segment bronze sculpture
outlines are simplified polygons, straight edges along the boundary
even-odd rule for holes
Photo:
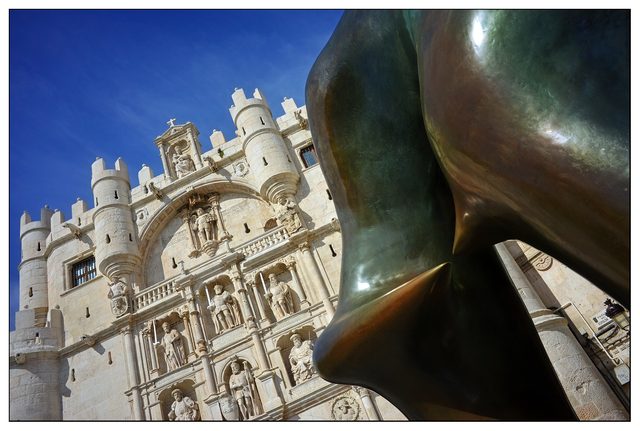
[[[336,205],[343,234],[343,260],[340,299],[335,317],[319,339],[313,354],[318,374],[333,382],[369,387],[389,399],[410,419],[460,419],[567,420],[576,419],[517,293],[508,282],[491,245],[515,237],[558,258],[629,308],[629,126],[629,11],[347,11],[309,74],[306,91],[309,119],[320,161]]]

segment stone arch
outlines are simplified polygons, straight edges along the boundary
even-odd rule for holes
[[[268,204],[268,202],[261,197],[258,191],[253,184],[241,178],[234,178],[233,182],[223,178],[221,179],[214,179],[191,186],[187,187],[174,196],[171,201],[165,196],[163,204],[149,216],[147,221],[139,233],[139,251],[142,259],[135,271],[139,274],[138,281],[139,285],[144,288],[148,287],[146,276],[146,270],[148,263],[150,248],[163,230],[178,214],[181,208],[189,204],[189,198],[192,194],[197,193],[205,195],[217,192],[222,196],[229,193],[237,193],[245,195],[249,197],[256,198],[263,202]]]

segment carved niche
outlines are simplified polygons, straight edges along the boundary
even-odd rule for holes
[[[232,294],[225,290],[223,286],[217,282],[213,282],[205,284],[205,289],[208,302],[208,306],[217,334],[219,334],[226,330],[239,326],[243,320],[239,301]]]
[[[265,296],[274,314],[278,320],[295,312],[291,295],[291,290],[288,284],[277,280],[275,274],[269,274],[269,282]]]
[[[247,420],[255,416],[262,414],[262,404],[257,389],[254,376],[249,363],[246,361],[241,361],[235,356],[230,364],[231,372],[228,379],[228,387],[230,391],[230,397],[224,397],[226,402],[221,402],[221,410],[223,415],[226,420]]]

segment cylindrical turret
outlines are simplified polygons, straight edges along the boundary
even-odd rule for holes
[[[242,89],[236,89],[232,96],[235,105],[229,109],[243,143],[244,152],[257,181],[262,196],[274,204],[278,197],[295,195],[298,182],[300,178],[294,165],[289,157],[289,153],[272,117],[270,109],[262,93],[257,88],[252,99],[247,99]]]
[[[135,227],[130,206],[130,183],[127,165],[119,158],[115,164],[115,169],[107,170],[103,159],[97,158],[92,167],[92,191],[94,196],[96,208],[93,215],[96,243],[96,263],[100,272],[111,279],[115,276],[128,276],[140,261]]]
[[[48,309],[48,291],[47,262],[44,256],[46,245],[46,240],[50,232],[50,219],[54,212],[46,206],[41,211],[41,220],[32,222],[29,214],[25,211],[21,218],[20,227],[20,237],[22,249],[22,260],[18,268],[20,275],[20,309],[34,309],[36,326],[45,326]]]

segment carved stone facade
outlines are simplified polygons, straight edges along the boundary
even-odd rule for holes
[[[169,120],[169,128],[154,141],[162,160],[163,171],[156,175],[144,164],[135,185],[122,158],[110,169],[100,157],[92,164],[93,209],[80,199],[72,205],[69,223],[61,212],[44,208],[38,221],[25,212],[21,219],[20,310],[16,315],[16,330],[10,334],[10,419],[81,420],[342,420],[404,420],[403,414],[381,396],[363,388],[331,384],[318,376],[312,361],[313,346],[335,313],[340,280],[342,238],[333,201],[319,166],[304,164],[299,152],[312,144],[305,107],[298,108],[292,98],[283,101],[284,115],[274,119],[263,94],[258,90],[248,99],[243,90],[235,90],[230,112],[238,131],[231,141],[214,129],[209,150],[203,150],[195,125]],[[577,329],[585,330],[590,355],[618,385],[617,395],[628,398],[629,335],[624,329],[616,330],[603,314],[602,295],[552,258],[522,244],[523,250],[508,249],[518,263],[509,273],[528,278],[543,302],[531,318],[565,313]],[[581,418],[624,419],[604,389],[593,396],[595,384],[589,379],[566,390]],[[561,308],[575,298],[562,292],[579,291],[584,299],[579,305],[591,323],[584,323],[572,307]],[[526,304],[532,288],[515,283]],[[561,363],[555,370],[578,370],[571,361]]]
[[[38,306],[26,295],[17,318],[18,331],[12,334],[12,375],[31,375],[33,381],[50,389],[48,398],[20,398],[31,388],[12,381],[12,419],[31,419],[34,411],[44,412],[39,418],[70,420],[153,420],[176,421],[240,420],[247,421],[313,419],[332,420],[331,407],[334,398],[352,390],[320,379],[310,360],[314,342],[333,316],[339,290],[341,239],[335,209],[325,190],[308,189],[308,184],[325,184],[319,165],[305,169],[299,151],[311,142],[304,107],[298,108],[291,98],[284,101],[285,114],[274,120],[263,95],[258,91],[250,99],[239,89],[233,94],[234,108],[230,109],[239,136],[228,142],[220,132],[214,131],[208,151],[201,146],[196,125],[169,120],[167,130],[153,142],[160,151],[164,170],[157,175],[145,164],[138,174],[138,184],[132,184],[126,164],[119,158],[114,169],[98,159],[92,167],[92,188],[98,205],[91,209],[83,200],[73,204],[71,219],[66,224],[62,213],[44,212],[48,232],[38,239],[47,256],[25,254],[23,265],[40,265],[48,282],[47,296]],[[22,227],[27,233],[23,247],[30,248],[31,235],[42,235],[42,222],[31,222],[26,216]],[[402,414],[379,396],[374,402],[387,419],[404,419]],[[38,362],[42,377],[28,368]],[[33,223],[40,229],[29,233]],[[369,419],[361,413],[358,420]]]

